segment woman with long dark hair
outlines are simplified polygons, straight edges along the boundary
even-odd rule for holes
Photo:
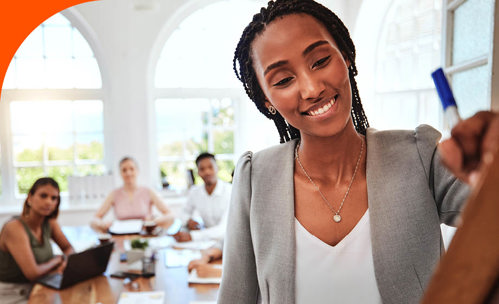
[[[0,303],[16,303],[27,301],[32,286],[32,282],[52,271],[62,271],[65,265],[65,256],[74,252],[73,248],[63,233],[57,221],[60,202],[59,186],[56,181],[48,177],[37,179],[32,186],[24,203],[22,214],[13,218],[4,225],[0,234]],[[51,239],[59,246],[64,255],[54,256],[51,245]]]
[[[418,303],[444,248],[439,224],[454,225],[468,193],[468,186],[461,181],[470,182],[479,174],[487,154],[496,151],[499,141],[499,114],[483,111],[454,127],[451,139],[439,144],[440,133],[429,126],[423,125],[411,131],[378,131],[370,127],[364,113],[356,83],[355,48],[347,29],[339,18],[327,8],[312,0],[273,0],[256,15],[245,29],[235,51],[234,68],[248,95],[262,113],[275,122],[283,144],[255,153],[247,152],[241,158],[236,168],[224,252],[224,266],[218,303]]]

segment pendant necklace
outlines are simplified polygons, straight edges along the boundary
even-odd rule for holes
[[[337,211],[335,210],[326,198],[317,185],[312,179],[307,172],[303,166],[301,162],[299,157],[298,150],[300,146],[300,141],[297,145],[295,151],[295,158],[302,170],[305,175],[319,193],[325,203],[330,210],[334,213],[333,218],[334,222],[339,223],[342,219],[340,213],[346,199],[348,195],[356,175],[359,166],[363,151],[364,142],[362,139],[361,146],[359,156],[350,183]]]

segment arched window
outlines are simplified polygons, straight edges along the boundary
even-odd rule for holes
[[[440,104],[431,77],[431,72],[440,66],[441,14],[441,0],[425,0],[421,1],[405,0],[394,0],[388,10],[380,35],[377,51],[374,85],[375,90],[374,101],[370,106],[369,118],[372,125],[379,129],[414,129],[418,124],[426,123],[440,128],[442,124]]]
[[[67,191],[67,176],[74,175],[101,174],[105,170],[103,160],[104,151],[102,83],[99,67],[93,52],[86,40],[64,15],[59,13],[51,17],[35,29],[26,39],[16,53],[8,69],[2,90],[2,99],[0,125],[2,135],[2,168],[4,192],[3,200],[10,200],[26,193],[36,178],[43,176],[50,176],[56,179],[60,185],[62,191]]]
[[[179,23],[165,43],[156,66],[155,81],[155,102],[158,157],[162,174],[175,189],[185,189],[187,183],[186,175],[187,169],[195,169],[194,161],[199,152],[207,151],[216,154],[219,167],[219,177],[227,181],[231,181],[231,174],[234,168],[235,146],[238,139],[236,133],[239,101],[248,102],[240,84],[234,75],[232,64],[233,53],[243,29],[251,19],[253,13],[260,8],[263,2],[251,1],[234,0],[215,2],[195,11]]]

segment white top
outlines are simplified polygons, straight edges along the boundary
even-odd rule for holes
[[[347,235],[335,246],[328,245],[307,231],[296,218],[295,220],[296,250],[296,275],[295,280],[296,304],[311,303],[382,303],[375,278],[372,252],[369,214],[368,209],[352,231]]]
[[[190,218],[192,217],[194,212],[197,212],[202,219],[205,227],[205,229],[193,231],[190,232],[193,241],[216,240],[222,240],[225,233],[227,223],[228,209],[231,193],[232,185],[220,180],[219,179],[211,195],[207,193],[204,184],[194,186],[190,189],[187,201],[182,214],[181,218],[184,223]]]

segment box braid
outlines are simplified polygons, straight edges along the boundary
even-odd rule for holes
[[[254,15],[252,21],[244,30],[235,51],[233,62],[233,68],[237,77],[242,83],[247,94],[259,110],[262,113],[268,118],[273,120],[278,130],[280,137],[280,142],[283,143],[300,136],[299,130],[288,123],[278,111],[275,115],[270,113],[265,105],[266,98],[259,84],[253,68],[253,64],[251,56],[251,45],[256,36],[264,31],[266,26],[278,17],[293,14],[307,14],[312,16],[324,25],[338,45],[342,53],[350,61],[349,73],[352,95],[352,105],[351,114],[354,125],[357,132],[364,135],[369,125],[368,121],[363,109],[358,91],[356,82],[354,78],[358,73],[355,64],[355,47],[347,29],[343,23],[332,11],[320,4],[312,0],[278,0],[268,2],[267,8],[261,8],[260,12]]]

